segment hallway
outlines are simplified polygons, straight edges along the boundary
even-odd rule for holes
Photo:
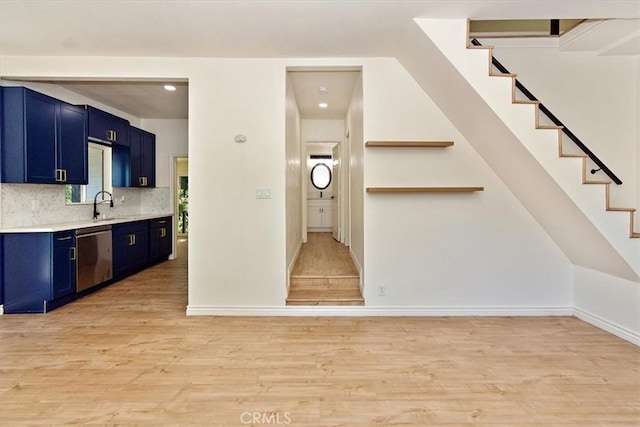
[[[348,248],[333,239],[331,233],[308,233],[308,240],[303,245],[290,277],[290,290],[286,305],[364,305],[359,285],[360,280],[358,272],[351,259]]]

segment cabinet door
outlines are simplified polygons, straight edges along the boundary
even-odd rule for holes
[[[322,210],[321,215],[322,213],[321,227],[328,228],[328,227],[332,227],[332,207],[324,207],[320,209]]]
[[[101,141],[109,141],[109,114],[105,112],[89,106],[87,107],[88,119],[88,138]]]
[[[68,243],[57,245],[54,240],[53,255],[53,274],[52,295],[54,299],[73,293],[76,289],[76,251],[72,240],[68,240]]]
[[[130,132],[130,123],[126,120],[116,116],[110,116],[109,125],[109,130],[113,131],[112,135],[113,137],[112,142],[119,145],[125,146],[129,146]]]
[[[25,90],[26,163],[25,182],[34,183],[56,183],[56,140],[57,136],[56,121],[58,102],[54,99],[29,90]]]
[[[51,233],[22,233],[20,234],[5,234],[3,238],[4,247],[3,254],[3,275],[2,280],[4,296],[4,313],[41,313],[45,311],[46,302],[52,299],[52,269]]]
[[[142,130],[132,127],[131,127],[129,135],[130,139],[130,160],[131,182],[131,187],[137,187],[141,186],[142,180],[141,181],[142,173],[141,167],[143,151],[142,142]]]
[[[141,176],[145,178],[144,183],[144,187],[155,187],[155,135],[151,133],[143,131],[142,134],[142,144],[141,169]]]
[[[308,207],[307,222],[307,226],[310,227],[316,228],[317,227],[321,227],[322,225],[322,219],[321,208],[319,207]]]
[[[163,228],[165,229],[164,234],[161,241],[161,254],[164,259],[170,256],[173,250],[173,217],[169,217],[165,219],[167,221]]]
[[[81,107],[71,105],[64,103],[60,103],[59,118],[58,163],[58,168],[65,170],[66,184],[77,184],[86,185],[88,182],[87,155],[88,146],[87,142],[86,121],[86,111]]]
[[[144,267],[148,263],[149,257],[149,249],[148,230],[144,230],[142,231],[138,231],[134,233],[134,244],[130,246],[130,250],[131,268],[136,269]]]
[[[149,262],[155,262],[165,259],[172,253],[172,218],[170,217],[150,221],[151,224],[149,236]]]
[[[129,247],[131,240],[130,233],[119,234],[113,233],[112,238],[112,247],[113,270],[114,278],[121,277],[126,274],[130,264],[129,255]]]

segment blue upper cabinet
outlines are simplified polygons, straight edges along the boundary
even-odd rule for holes
[[[130,134],[130,150],[131,178],[130,182],[132,187],[155,187],[155,177],[156,173],[155,166],[155,135],[149,132],[133,127],[131,127]]]
[[[2,163],[1,182],[30,183],[87,184],[87,138],[86,113],[82,107],[78,107],[23,87],[2,87],[0,94],[2,109],[0,124]]]
[[[90,140],[99,142],[103,142],[125,146],[129,146],[129,133],[130,123],[124,119],[90,106],[85,106],[88,113],[88,135]]]

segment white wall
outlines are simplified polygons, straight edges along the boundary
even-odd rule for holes
[[[313,142],[342,142],[344,138],[345,120],[330,120],[308,119],[303,119],[301,123],[302,129],[302,139],[304,143]]]
[[[623,182],[622,186],[612,185],[613,202],[618,206],[636,207],[638,171],[635,158],[638,150],[638,99],[639,83],[638,58],[633,56],[599,56],[594,52],[572,52],[560,51],[556,46],[544,47],[531,47],[529,40],[517,41],[488,40],[487,44],[495,45],[494,55],[510,72],[518,74],[518,79],[603,161]],[[595,176],[608,179],[605,174]]]
[[[286,281],[285,118],[286,75],[285,62],[278,60],[201,60],[194,64],[188,61],[189,86],[190,224],[189,269],[189,313],[197,313],[200,307],[218,307],[285,306]],[[271,199],[256,199],[256,188],[270,188]],[[247,135],[246,143],[233,142],[236,134]]]
[[[395,59],[380,59],[364,70],[364,140],[453,140],[456,145],[447,149],[365,149],[364,186],[485,186],[485,192],[472,194],[418,195],[365,194],[365,298],[367,305],[384,307],[455,308],[499,313],[504,309],[518,308],[525,311],[567,313],[572,305],[571,265],[565,255],[426,94]],[[378,296],[379,285],[385,285],[385,296]]]
[[[296,103],[294,90],[291,82],[287,79],[286,94],[286,128],[285,132],[286,178],[286,258],[287,274],[292,270],[295,258],[302,242],[302,220],[303,216],[302,201],[302,174],[303,166],[301,138],[301,123],[299,111]]]
[[[580,318],[617,335],[640,346],[640,286],[636,283],[600,272],[582,267],[574,266],[574,295],[575,315]]]

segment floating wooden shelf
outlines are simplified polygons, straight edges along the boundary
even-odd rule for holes
[[[424,147],[428,148],[447,147],[455,145],[453,141],[368,141],[365,143],[365,147]]]
[[[484,187],[367,187],[366,191],[370,193],[467,193],[484,191]]]

